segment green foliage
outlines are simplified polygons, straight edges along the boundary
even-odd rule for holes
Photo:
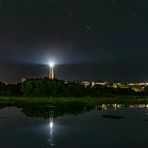
[[[47,96],[59,96],[57,97],[64,96],[75,96],[79,97],[84,96],[85,92],[85,89],[82,85],[71,82],[67,84],[63,83],[65,82],[61,80],[51,80],[47,78],[42,78],[44,79],[30,79],[24,82],[21,89],[22,93],[26,96],[36,96],[40,97]]]
[[[14,84],[10,84],[6,85],[5,83],[0,82],[0,95],[3,96],[16,96],[21,95],[21,90],[20,92],[21,88],[21,84],[19,83]]]
[[[38,97],[51,97],[49,96],[58,97],[83,97],[87,96],[88,97],[90,96],[95,97],[115,95],[133,95],[135,94],[133,90],[129,88],[120,88],[116,89],[106,86],[102,86],[98,85],[92,88],[90,87],[85,88],[84,86],[78,83],[73,82],[69,82],[65,84],[64,81],[55,79],[56,80],[51,80],[47,78],[40,78],[36,79],[29,79],[25,81],[22,85],[21,91],[25,96]]]
[[[78,82],[70,82],[66,83],[62,80],[56,80],[58,79],[52,80],[51,80],[47,78],[38,78],[34,79],[29,79],[24,82],[25,83],[10,84],[6,85],[5,83],[0,82],[0,95],[3,96],[19,96],[36,97],[96,97],[117,95],[118,96],[122,95],[125,96],[144,96],[148,95],[148,87],[145,88],[144,91],[139,92],[135,92],[132,88],[114,88],[110,86],[106,85],[96,85],[93,87],[89,86],[85,88],[85,87]]]
[[[147,95],[148,93],[148,87],[147,85],[144,89],[144,91]]]

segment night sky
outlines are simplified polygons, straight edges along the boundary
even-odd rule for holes
[[[48,62],[53,60],[55,64],[56,78],[60,79],[77,80],[120,81],[126,82],[130,81],[148,81],[148,10],[148,0],[0,0],[0,77],[0,81],[15,82],[21,81],[21,78],[34,77],[43,77],[48,76]]]

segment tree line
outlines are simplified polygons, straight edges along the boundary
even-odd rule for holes
[[[66,83],[64,82],[66,81],[54,79],[56,80],[51,80],[47,78],[38,78],[34,79],[28,79],[24,82],[22,83],[10,84],[6,85],[5,83],[0,82],[0,95],[3,96],[18,96],[37,97],[81,97],[97,97],[102,96],[121,95],[148,95],[148,87],[145,88],[143,92],[136,92],[130,88],[114,88],[106,86],[98,85],[97,85],[93,87],[90,86],[86,87],[80,84],[81,83],[70,82]]]
[[[21,88],[22,84],[21,83],[11,84],[6,84],[2,82],[0,82],[0,95],[3,96],[18,96],[22,95]]]

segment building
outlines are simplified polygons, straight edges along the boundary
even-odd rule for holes
[[[55,76],[54,71],[54,65],[55,64],[51,63],[50,64],[49,77],[49,79],[54,80]]]

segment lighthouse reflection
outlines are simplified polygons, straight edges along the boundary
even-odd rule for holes
[[[53,138],[54,126],[53,117],[49,117],[49,138],[48,142],[49,140],[49,145],[52,146],[54,146],[54,139],[53,141],[54,136]]]
[[[54,122],[53,124],[53,117],[50,117],[49,120],[50,129],[52,130],[53,126]]]

